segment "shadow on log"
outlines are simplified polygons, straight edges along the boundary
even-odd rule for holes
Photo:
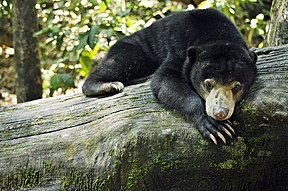
[[[13,106],[0,108],[0,190],[141,190],[228,190],[288,190],[288,184],[288,51],[288,45],[285,46],[256,50],[259,58],[257,65],[259,74],[251,92],[240,105],[232,119],[238,137],[225,145],[215,145],[202,138],[191,122],[186,121],[175,111],[167,110],[153,99],[149,86],[149,81],[126,87],[122,93],[108,97],[87,98],[80,94],[43,99]]]

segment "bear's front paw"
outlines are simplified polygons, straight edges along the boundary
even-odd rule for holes
[[[235,136],[235,132],[230,121],[217,121],[214,119],[210,117],[206,117],[198,127],[199,130],[204,138],[206,138],[211,139],[216,145],[217,143],[217,137],[220,138],[226,145],[226,140],[223,134],[221,133],[224,133],[230,137],[231,138],[233,137],[233,133]]]

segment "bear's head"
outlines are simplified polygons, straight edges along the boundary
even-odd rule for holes
[[[216,42],[200,46],[193,46],[187,49],[187,58],[183,67],[183,74],[186,80],[192,85],[194,89],[205,101],[207,115],[210,116],[219,121],[226,120],[230,118],[234,111],[235,104],[245,96],[253,83],[256,75],[256,66],[257,56],[253,51],[249,51],[248,48],[231,43],[221,42]]]

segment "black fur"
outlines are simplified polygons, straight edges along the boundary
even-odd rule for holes
[[[201,93],[199,90],[200,82],[207,77],[214,77],[221,80],[224,83],[233,80],[241,80],[245,85],[245,91],[246,93],[254,80],[256,73],[256,55],[249,51],[248,47],[235,25],[222,13],[214,9],[208,9],[204,10],[196,10],[176,13],[168,17],[156,22],[150,26],[120,40],[113,46],[110,49],[98,68],[92,72],[83,85],[83,92],[87,95],[97,95],[97,91],[102,83],[107,82],[122,82],[125,86],[130,80],[155,73],[152,78],[151,85],[153,93],[158,100],[170,108],[177,109],[196,124],[198,128],[205,138],[211,133],[216,136],[219,129],[223,127],[221,122],[218,122],[208,117],[205,111],[205,104],[201,98]],[[116,92],[119,90],[111,88]]]

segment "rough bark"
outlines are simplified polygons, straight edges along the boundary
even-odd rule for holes
[[[39,58],[38,51],[37,39],[33,35],[38,29],[37,20],[37,16],[36,12],[35,7],[36,0],[13,0],[13,40],[15,52],[15,65],[17,78],[16,82],[16,86],[17,102],[20,103],[33,100],[38,99],[42,97],[42,85],[40,67],[40,62]]]
[[[271,18],[269,26],[269,30],[267,35],[266,46],[277,46],[281,45],[286,44],[288,43],[288,0],[274,0],[271,9],[270,14]]]
[[[256,190],[288,190],[288,184],[288,84],[288,45],[281,47],[257,50],[259,60],[257,64],[258,70],[258,77],[249,95],[241,102],[232,119],[238,137],[227,144],[214,145],[201,137],[191,122],[185,120],[177,112],[166,109],[154,100],[149,87],[149,81],[129,86],[121,93],[108,97],[88,98],[80,94],[38,100],[13,106],[0,108],[0,190],[119,190],[217,190],[221,191]]]

